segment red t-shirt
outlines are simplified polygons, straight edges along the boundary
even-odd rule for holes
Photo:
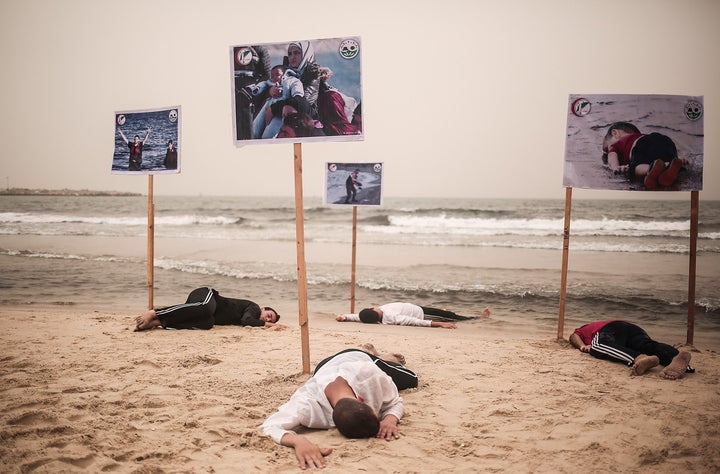
[[[636,140],[643,136],[643,134],[633,134],[625,135],[617,140],[618,141],[608,147],[608,153],[613,152],[617,153],[620,165],[627,165],[630,161],[631,150]]]
[[[580,327],[573,332],[578,335],[581,339],[585,345],[590,344],[595,334],[600,330],[606,325],[615,321],[599,321],[590,323]]]

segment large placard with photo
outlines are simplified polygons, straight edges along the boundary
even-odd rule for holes
[[[384,164],[379,162],[367,163],[347,163],[331,162],[326,164],[325,171],[325,181],[324,204],[333,205],[368,206],[377,206],[382,205],[382,187]]]
[[[181,110],[179,106],[165,108],[134,111],[121,111],[114,114],[115,142],[111,173],[118,174],[155,174],[180,173],[180,134]]]
[[[318,141],[354,141],[363,139],[362,115],[361,42],[358,36],[233,46],[230,49],[232,78],[233,124],[234,141],[236,145]]]
[[[639,95],[619,94],[609,95],[571,94],[568,101],[566,146],[563,183],[565,187],[614,190],[677,191],[698,191],[702,189],[703,173],[703,123],[704,109],[702,96],[663,95]]]

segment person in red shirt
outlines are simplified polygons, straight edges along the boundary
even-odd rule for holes
[[[658,375],[663,379],[681,379],[685,374],[695,372],[689,364],[692,355],[686,351],[681,351],[665,343],[654,341],[643,329],[636,325],[625,321],[597,321],[577,328],[569,338],[570,343],[576,348],[597,358],[626,363],[631,369],[630,373],[634,376],[641,375],[657,365],[665,366]]]
[[[642,134],[634,124],[626,122],[616,122],[610,126],[603,140],[603,160],[613,172],[617,174],[626,173],[630,180],[642,182],[647,190],[653,190],[658,188],[671,186],[676,180],[680,171],[684,165],[688,164],[687,160],[679,158],[677,148],[672,139],[659,133]]]

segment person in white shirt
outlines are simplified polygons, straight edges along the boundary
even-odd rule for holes
[[[290,400],[284,404],[261,425],[262,432],[277,443],[294,449],[301,468],[325,468],[325,457],[332,453],[332,448],[322,448],[293,430],[300,426],[325,430],[335,427],[347,438],[362,438],[375,437],[390,440],[399,438],[398,425],[404,412],[403,401],[398,392],[399,389],[417,387],[418,382],[417,375],[400,363],[405,358],[388,356],[387,360],[359,349],[348,349],[325,359],[319,363],[313,376],[291,396]]]
[[[362,310],[357,314],[343,314],[336,316],[336,321],[350,321],[374,324],[380,323],[383,324],[413,326],[436,327],[451,329],[457,329],[456,324],[448,321],[438,321],[430,319],[426,319],[426,316],[436,316],[444,319],[459,320],[463,320],[474,319],[471,317],[459,315],[451,311],[429,307],[419,306],[411,303],[397,302],[393,302],[378,307],[366,308]],[[490,316],[490,310],[485,308],[480,317],[486,318]]]

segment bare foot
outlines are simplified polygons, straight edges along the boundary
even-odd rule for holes
[[[406,361],[405,357],[401,354],[397,353],[393,353],[389,354],[383,354],[379,356],[382,359],[387,361],[396,362],[402,365],[405,365]]]
[[[369,343],[365,343],[361,345],[361,349],[367,352],[376,356],[378,356],[378,353],[376,349],[373,344]]]
[[[491,314],[490,310],[487,308],[485,308],[481,314],[481,318],[489,318]]]
[[[637,376],[642,375],[648,370],[658,365],[659,363],[659,358],[656,356],[649,356],[644,354],[640,354],[635,360],[631,368],[631,376]]]
[[[691,354],[688,352],[681,352],[676,356],[674,357],[670,364],[661,371],[659,375],[660,378],[671,380],[675,380],[684,377],[687,368],[691,359]]]
[[[148,310],[139,316],[135,318],[136,326],[134,331],[141,331],[154,328],[160,326],[161,324],[154,310]]]
[[[380,354],[372,343],[366,343],[361,345],[361,349],[375,356],[387,361],[396,362],[405,365],[406,358],[402,354],[396,353],[390,353]]]

